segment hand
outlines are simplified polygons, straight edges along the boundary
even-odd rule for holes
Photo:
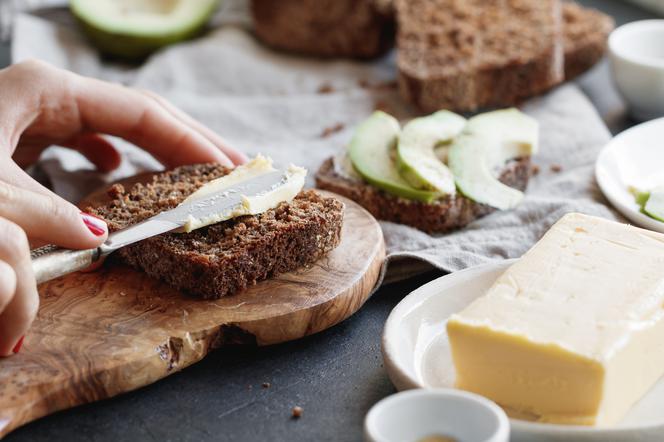
[[[223,139],[155,94],[80,76],[37,61],[27,61],[0,71],[0,356],[11,355],[36,316],[39,300],[29,254],[30,242],[52,243],[69,248],[94,248],[107,238],[107,228],[104,222],[84,213],[33,180],[22,168],[36,161],[44,149],[54,143],[77,150],[89,159],[100,171],[111,171],[120,164],[120,155],[100,133],[119,136],[147,150],[168,167],[201,162],[217,162],[229,166],[246,162],[246,157],[226,144]]]

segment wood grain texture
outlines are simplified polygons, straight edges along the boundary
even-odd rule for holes
[[[349,317],[365,303],[378,280],[385,253],[382,233],[376,220],[356,203],[339,196],[346,206],[340,246],[311,266],[264,281],[238,294],[216,300],[199,300],[190,298],[136,270],[117,264],[107,264],[99,272],[75,273],[40,285],[41,305],[37,319],[26,338],[20,354],[0,360],[0,438],[19,426],[55,411],[106,398],[147,385],[198,361],[213,349],[231,344],[267,345],[300,338],[326,329]],[[95,193],[80,205],[104,202],[104,193]]]

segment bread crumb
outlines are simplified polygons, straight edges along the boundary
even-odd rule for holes
[[[271,384],[269,382],[265,382],[263,383],[262,384],[262,388],[267,389],[271,387]]]
[[[382,111],[388,113],[392,113],[390,109],[390,107],[387,103],[387,102],[380,100],[379,100],[374,103],[374,111]]]
[[[329,83],[324,83],[319,86],[317,93],[322,94],[326,94],[333,93],[335,90],[333,86]]]
[[[332,135],[333,134],[343,130],[344,126],[344,124],[340,123],[335,124],[335,125],[325,128],[321,134],[321,138],[326,138]]]
[[[540,172],[540,167],[537,165],[533,164],[531,168],[531,175],[533,176],[537,176]]]
[[[558,173],[562,171],[562,166],[558,164],[553,164],[550,166],[550,170],[555,173]]]
[[[127,294],[123,291],[120,291],[119,294],[120,296],[125,297],[126,295]]]
[[[303,412],[303,408],[299,406],[296,406],[292,408],[292,418],[294,419],[298,419],[302,416]]]

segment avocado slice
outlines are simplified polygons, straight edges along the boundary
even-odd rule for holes
[[[105,54],[127,59],[138,59],[143,58],[161,47],[193,37],[202,29],[218,5],[218,0],[90,0],[70,0],[70,9],[91,41]]]
[[[642,211],[650,217],[659,221],[664,222],[664,186],[660,186],[655,188],[650,191],[646,200],[642,205]]]
[[[348,149],[349,156],[353,166],[366,182],[395,195],[424,202],[430,202],[441,196],[438,192],[417,189],[413,187],[400,176],[392,157],[392,151],[396,146],[400,130],[399,122],[393,117],[381,111],[376,111],[356,129]]]
[[[643,191],[633,186],[628,186],[628,192],[632,194],[636,203],[640,208],[643,212],[643,208],[650,196],[650,192]]]
[[[513,108],[479,114],[469,119],[461,135],[453,142],[449,152],[448,164],[453,173],[459,191],[472,200],[503,210],[515,207],[523,199],[523,193],[501,183],[496,176],[508,160],[534,154],[538,149],[538,124],[536,120]]]
[[[453,175],[446,165],[442,163],[434,152],[434,148],[439,145],[451,142],[463,129],[466,123],[464,118],[450,111],[442,110],[428,116],[414,119],[405,126],[399,138],[397,149],[397,167],[403,178],[416,188],[438,191],[443,194],[454,194],[456,190]]]

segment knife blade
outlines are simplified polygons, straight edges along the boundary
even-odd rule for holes
[[[287,180],[287,175],[284,171],[276,170],[241,182],[229,188],[211,194],[205,195],[199,199],[184,202],[170,210],[162,212],[148,219],[118,231],[109,234],[108,239],[100,246],[94,249],[76,250],[62,248],[52,245],[48,245],[31,251],[32,267],[38,284],[88,267],[102,258],[121,248],[151,237],[168,232],[177,231],[183,227],[190,218],[204,219],[220,213],[231,213],[242,206],[244,197],[259,196],[276,188]]]

